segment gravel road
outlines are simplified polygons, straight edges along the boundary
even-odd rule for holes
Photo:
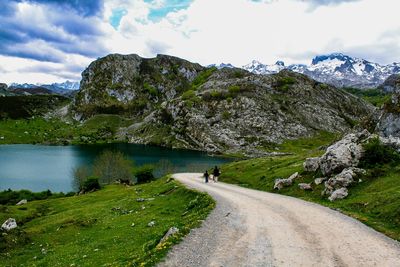
[[[223,183],[213,183],[205,184],[199,173],[183,173],[174,175],[175,178],[191,188],[207,192],[216,200],[217,206],[200,228],[192,230],[190,234],[179,244],[174,247],[159,266],[304,266],[380,266],[400,266],[400,244],[353,219],[331,209],[290,197],[248,189]]]

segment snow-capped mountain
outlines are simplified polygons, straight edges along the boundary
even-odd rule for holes
[[[62,83],[42,84],[30,84],[26,83],[22,84],[14,83],[10,84],[9,88],[12,90],[21,89],[27,89],[25,90],[34,89],[45,89],[49,90],[54,93],[66,96],[70,96],[73,91],[79,90],[80,84],[79,82],[78,82],[67,81]]]
[[[217,69],[228,68],[236,68],[236,67],[229,63],[222,63],[218,64],[213,64],[206,66],[209,67],[216,67]]]
[[[367,88],[376,87],[383,83],[390,75],[400,73],[400,63],[395,63],[383,66],[360,58],[355,58],[339,53],[334,53],[326,55],[321,55],[314,57],[310,65],[296,64],[286,66],[281,60],[272,65],[267,65],[254,60],[251,63],[244,66],[242,68],[254,73],[261,74],[271,74],[279,72],[283,69],[287,69],[307,75],[318,81],[328,83],[340,87],[350,87]]]

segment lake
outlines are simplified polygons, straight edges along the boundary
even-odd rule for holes
[[[139,145],[133,144],[102,144],[100,145],[82,145],[60,146],[30,145],[0,145],[0,190],[5,190],[9,188],[15,190],[24,189],[28,189],[32,191],[41,191],[49,189],[54,192],[68,192],[73,190],[72,185],[72,170],[80,166],[92,164],[97,155],[106,150],[116,150],[122,152],[135,162],[136,166],[147,164],[157,164],[158,167],[155,175],[159,176],[166,172],[177,172],[194,171],[203,172],[208,168],[225,163],[230,161],[230,159],[210,156],[203,152],[187,150],[176,150],[154,146]]]

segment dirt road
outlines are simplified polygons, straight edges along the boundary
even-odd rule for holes
[[[400,244],[393,240],[377,232],[357,221],[331,209],[290,197],[253,190],[222,183],[213,183],[205,184],[201,178],[201,174],[188,173],[186,174],[174,174],[175,178],[190,187],[210,194],[217,202],[217,206],[200,228],[194,230],[178,245],[174,247],[160,266],[282,266],[387,266],[400,266]]]

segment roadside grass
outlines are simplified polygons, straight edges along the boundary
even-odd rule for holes
[[[229,163],[221,166],[221,175],[220,180],[226,182],[258,190],[282,194],[321,204],[340,211],[395,239],[400,241],[400,166],[386,164],[374,169],[368,169],[368,174],[362,178],[362,182],[356,184],[350,187],[348,197],[331,203],[326,197],[320,195],[325,186],[312,184],[313,191],[306,191],[299,189],[298,183],[312,183],[315,178],[319,178],[318,173],[313,174],[304,172],[302,164],[307,157],[319,156],[323,154],[326,147],[336,140],[338,136],[326,133],[322,133],[315,138],[308,138],[285,142],[280,147],[278,151],[291,152],[292,155],[251,159]],[[273,189],[274,180],[278,178],[286,178],[295,172],[299,172],[301,177],[295,180],[295,184],[278,191]]]
[[[207,194],[187,189],[175,180],[166,177],[150,183],[128,187],[120,185],[111,185],[93,193],[65,198],[33,201],[21,206],[10,206],[0,205],[0,222],[4,221],[10,217],[15,218],[19,227],[0,237],[0,256],[5,266],[16,266],[28,264],[38,266],[152,266],[165,256],[169,248],[176,243],[193,228],[199,226],[216,204]],[[159,242],[169,228],[174,226],[180,229],[179,233],[160,245]],[[147,226],[150,221],[156,222],[153,227]],[[142,203],[136,200],[140,198],[145,199]]]
[[[55,118],[51,119],[37,118],[12,120],[10,119],[0,120],[0,144],[34,144],[38,143],[57,144],[97,143],[103,143],[116,141],[115,135],[119,128],[129,126],[133,121],[118,115],[97,115],[82,123],[69,123]]]

